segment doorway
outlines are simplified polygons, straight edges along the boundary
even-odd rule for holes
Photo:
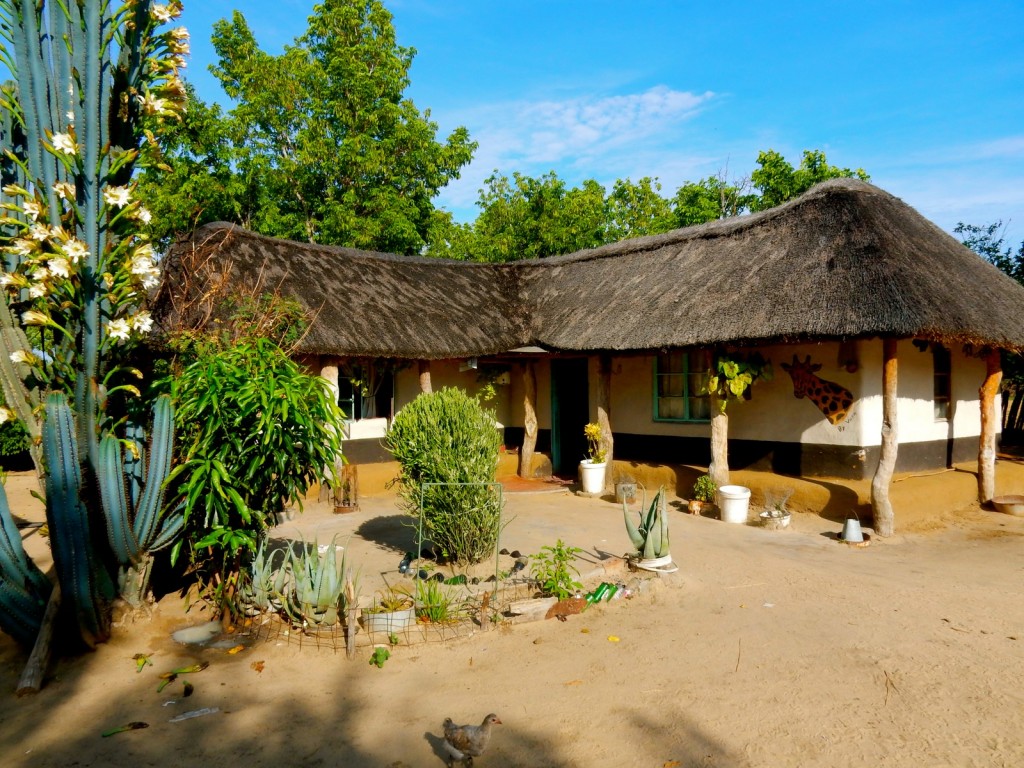
[[[551,409],[552,419],[551,444],[553,472],[558,475],[576,476],[578,463],[586,457],[587,447],[584,429],[589,420],[589,397],[588,362],[586,358],[551,360]]]

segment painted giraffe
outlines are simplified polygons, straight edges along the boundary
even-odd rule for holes
[[[838,384],[820,378],[814,373],[821,369],[821,364],[811,364],[809,355],[803,363],[794,355],[792,364],[781,363],[781,367],[791,375],[794,388],[794,396],[799,399],[806,396],[815,404],[834,426],[845,419],[853,402],[853,393]]]

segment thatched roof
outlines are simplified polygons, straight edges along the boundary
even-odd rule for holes
[[[194,249],[212,254],[211,263],[232,262],[235,275],[251,281],[264,269],[264,286],[298,298],[318,316],[301,349],[313,353],[429,358],[479,356],[533,344],[556,350],[644,350],[668,347],[860,338],[884,336],[1024,349],[1024,289],[898,199],[867,183],[844,178],[820,184],[795,201],[761,213],[627,241],[559,257],[497,266],[377,254],[275,240],[222,224],[204,226],[171,255]]]

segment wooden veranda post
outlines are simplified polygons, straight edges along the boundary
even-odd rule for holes
[[[979,391],[981,415],[981,430],[979,442],[978,467],[978,498],[981,503],[988,503],[995,495],[996,414],[996,400],[998,396],[1002,377],[1000,350],[988,350],[984,356],[986,367],[985,379]]]
[[[524,406],[524,436],[522,448],[520,452],[519,477],[528,478],[532,476],[532,467],[537,438],[538,424],[535,405],[537,397],[537,383],[535,365],[534,361],[528,360],[523,364]]]
[[[430,360],[419,360],[418,363],[420,392],[428,394],[432,392]]]
[[[897,341],[893,339],[883,339],[883,388],[882,392],[883,410],[879,463],[872,481],[871,498],[875,532],[878,536],[886,537],[894,534],[894,514],[889,495],[890,486],[896,463],[898,448],[897,421]]]
[[[605,485],[612,483],[614,479],[610,470],[612,466],[613,456],[614,439],[610,420],[611,406],[611,373],[612,365],[610,355],[604,354],[599,355],[597,387],[597,417],[601,432],[601,447],[605,452],[605,459],[608,468],[605,473]]]

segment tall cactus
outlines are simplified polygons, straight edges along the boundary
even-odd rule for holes
[[[139,374],[128,363],[130,351],[153,323],[143,304],[160,277],[153,251],[140,229],[150,215],[134,197],[133,169],[140,161],[140,146],[153,140],[164,118],[179,116],[185,92],[177,73],[188,47],[185,29],[158,29],[181,13],[181,1],[128,0],[119,9],[107,0],[0,0],[0,58],[15,78],[0,87],[0,136],[3,140],[0,246],[4,256],[0,287],[0,384],[11,413],[22,421],[43,451],[35,455],[44,475],[52,553],[64,600],[86,644],[102,640],[108,632],[108,606],[118,568],[137,566],[151,549],[167,544],[181,524],[159,519],[163,484],[170,468],[171,404],[162,398],[154,406],[153,444],[147,462],[122,456],[122,441],[138,442],[138,430],[125,434],[125,398],[141,396],[132,378]],[[0,561],[0,581],[29,568],[22,552]],[[11,615],[18,606],[0,591],[0,614]],[[0,504],[0,522],[9,522],[9,512]]]

